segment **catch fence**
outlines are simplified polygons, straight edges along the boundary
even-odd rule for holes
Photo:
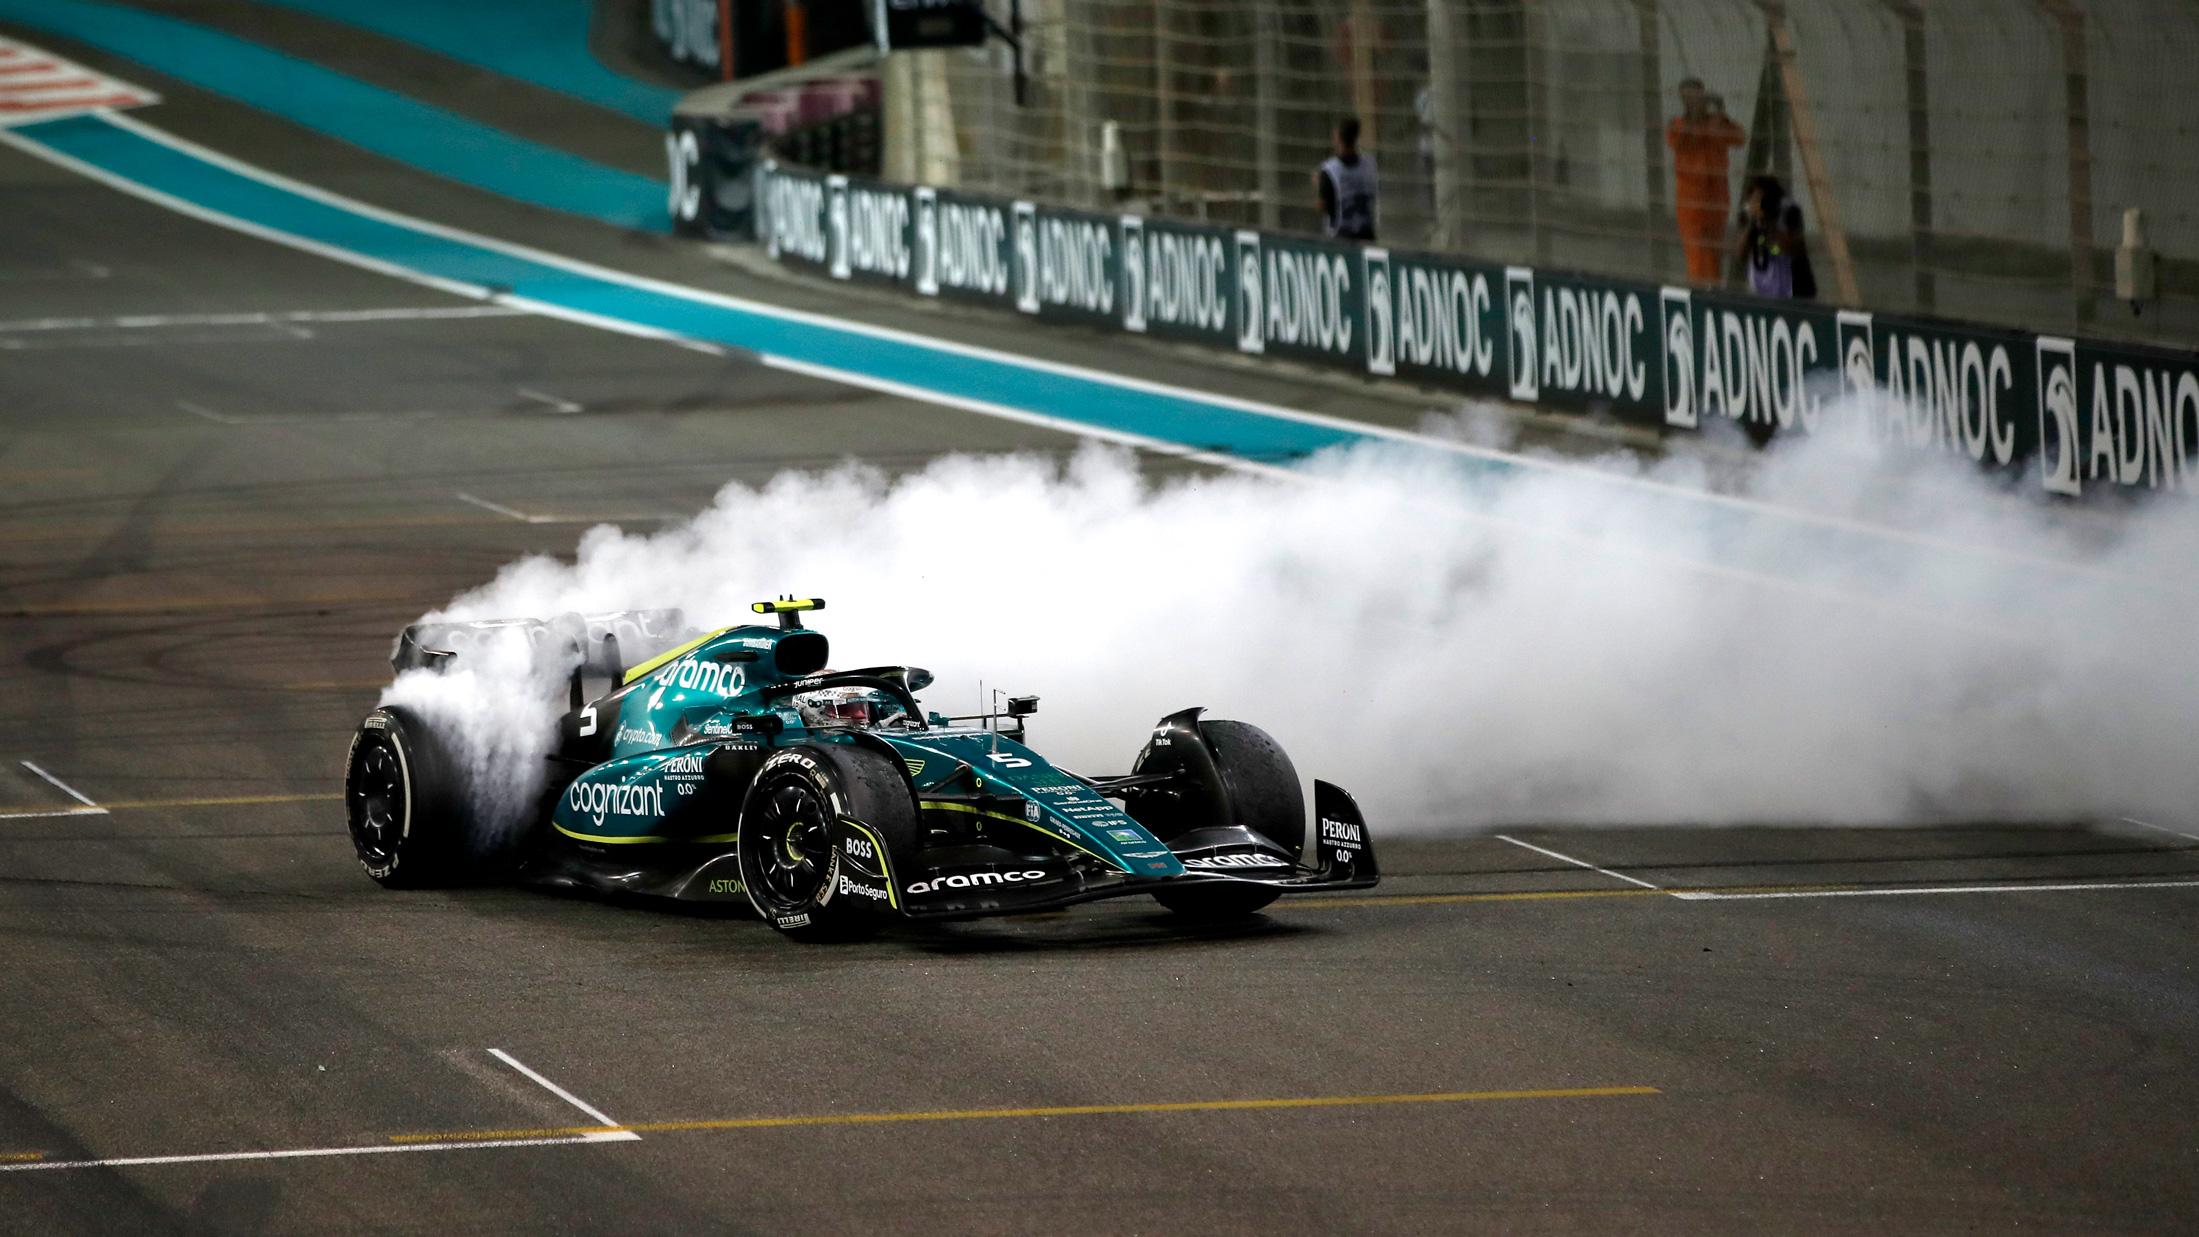
[[[1007,47],[895,54],[888,91],[887,178],[1162,217],[1312,233],[1319,225],[1311,177],[1339,115],[1358,114],[1381,172],[1380,239],[1392,246],[1673,282],[1686,279],[1667,126],[1681,111],[1679,83],[1698,78],[1748,137],[1731,155],[1726,206],[1749,171],[1778,174],[1803,207],[1823,299],[1873,308],[2186,343],[2199,338],[2199,85],[2199,7],[2186,0],[1343,0],[1022,0],[1027,100],[1017,106]],[[2142,283],[2149,262],[2158,276],[2152,297],[2117,299],[2117,261],[2132,207],[2142,243],[2123,259]]]

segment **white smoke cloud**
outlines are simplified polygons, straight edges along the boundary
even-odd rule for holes
[[[1237,474],[1147,483],[1124,453],[1091,447],[1065,466],[1033,457],[951,457],[896,480],[859,466],[726,487],[695,520],[650,536],[592,528],[571,563],[529,557],[433,617],[469,619],[676,605],[701,627],[749,620],[748,602],[783,593],[823,596],[835,667],[913,662],[937,673],[925,703],[940,712],[974,712],[980,683],[1046,698],[1031,743],[1080,773],[1123,772],[1155,718],[1193,704],[1270,729],[1302,771],[1352,788],[1379,829],[1450,828],[1524,822],[1915,822],[1956,818],[2060,819],[2185,811],[2199,796],[2199,766],[2185,750],[2199,726],[2199,644],[2192,639],[2195,510],[2179,498],[2141,512],[2089,513],[2014,498],[1957,463],[1823,437],[1754,456],[1730,500],[1704,498],[1717,466],[1681,459],[1646,469],[1628,457],[1493,473],[1468,453],[1391,446],[1322,457],[1299,480]],[[539,770],[562,690],[517,659],[463,681],[408,674],[385,699],[428,704],[463,727],[476,765]],[[1430,427],[1465,443],[1489,438],[1484,418]]]

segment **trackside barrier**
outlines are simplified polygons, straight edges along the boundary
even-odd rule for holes
[[[756,166],[757,236],[772,259],[839,279],[891,285],[918,295],[980,303],[1046,320],[1079,323],[1422,382],[1455,390],[1684,430],[1730,421],[1760,440],[1776,433],[1825,433],[1835,415],[1864,418],[1878,441],[1959,456],[2052,495],[2190,489],[2199,484],[2199,354],[1676,287],[1136,216],[1114,215],[784,168],[768,161]],[[1868,392],[1880,396],[1829,412],[1840,395]]]

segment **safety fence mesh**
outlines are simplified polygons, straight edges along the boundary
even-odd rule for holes
[[[1382,176],[1379,233],[1384,245],[1681,282],[1687,277],[1668,127],[1681,112],[1681,81],[1696,78],[1746,136],[1731,152],[1719,217],[1727,219],[1749,172],[1777,174],[1803,208],[1822,300],[1839,300],[1847,286],[1860,306],[2189,343],[2199,339],[2199,73],[2199,6],[2187,0],[1423,0],[1022,0],[1027,96],[1018,106],[1008,47],[896,54],[908,86],[888,100],[888,176],[897,132],[921,137],[926,153],[908,178],[1088,207],[1313,232],[1319,223],[1312,177],[1340,115],[1357,114]],[[2136,269],[2158,254],[2156,296],[2134,303],[2116,299],[2118,252],[2129,208],[2142,211]]]

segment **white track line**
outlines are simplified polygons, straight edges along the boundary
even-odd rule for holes
[[[549,405],[561,414],[577,414],[585,411],[584,405],[570,400],[524,387],[518,387],[517,392],[520,396]]]
[[[489,1053],[586,1115],[607,1127],[618,1127],[620,1123],[523,1063],[502,1049],[492,1048]],[[629,1130],[612,1129],[582,1136],[584,1141],[638,1141],[641,1136]]]
[[[1842,897],[1899,896],[1933,894],[2018,893],[2037,892],[2199,887],[2199,880],[2090,882],[2028,885],[2016,884],[1903,888],[1808,890],[1726,893],[1698,890],[1670,891],[1674,897],[1687,900],[1749,900]]]
[[[1498,839],[1563,862],[1596,872],[1646,889],[1662,891],[1661,887],[1629,875],[1608,869],[1580,859],[1522,841],[1508,835],[1495,835]]]
[[[42,1161],[0,1164],[0,1173],[9,1172],[261,1160],[315,1158],[529,1146],[578,1145],[611,1140],[598,1135],[531,1138],[322,1148],[109,1158],[67,1161]]]
[[[21,765],[88,808],[102,812],[106,811],[91,799],[31,761],[22,760]]]
[[[536,524],[549,522],[550,517],[530,515],[510,507],[483,499],[464,492],[457,492],[455,497],[464,502],[523,523]]]
[[[2192,841],[2199,842],[2199,835],[2168,828],[2129,817],[2120,817],[2120,821],[2138,826],[2147,829]]]
[[[341,323],[519,317],[530,316],[529,311],[501,305],[455,306],[353,310],[137,315],[104,318],[78,317],[0,321],[0,334],[49,331],[105,329],[149,329],[170,327],[279,325],[305,323]]]

